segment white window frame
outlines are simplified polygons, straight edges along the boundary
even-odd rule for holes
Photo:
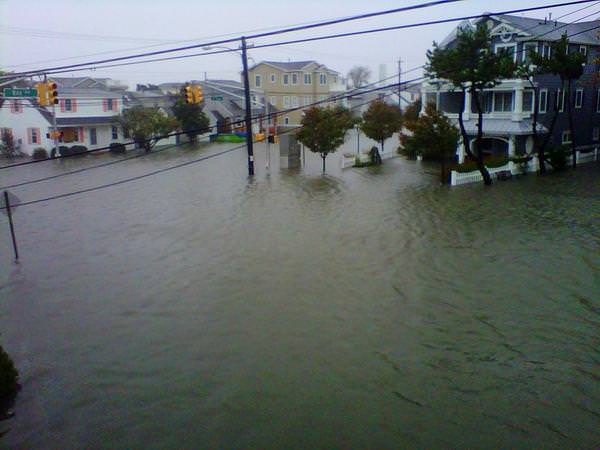
[[[283,99],[283,107],[285,108],[289,108],[290,106],[290,96],[284,96]]]
[[[289,74],[286,73],[282,75],[282,84],[285,85],[289,85]]]
[[[112,126],[111,129],[111,138],[112,140],[116,140],[119,139],[118,134],[118,127],[116,126]]]
[[[289,124],[289,118],[290,117],[286,116],[284,118],[284,124],[287,125]]]
[[[522,111],[528,113],[533,113],[534,104],[535,100],[535,94],[533,89],[525,89],[523,92],[523,100]],[[528,110],[525,109],[526,104],[525,101],[525,95],[526,93],[531,94],[531,96],[530,109]],[[513,110],[514,108],[514,104],[513,105]],[[514,99],[513,102],[514,103]]]
[[[295,72],[291,74],[292,83],[290,84],[294,85],[297,85],[299,80],[298,73],[295,73]]]
[[[514,106],[515,96],[513,92],[514,91],[496,91],[498,92],[493,92],[492,109],[491,113],[509,113],[513,111],[514,111]],[[496,110],[496,97],[497,95],[501,95],[503,96],[507,94],[511,94],[511,102],[510,109],[508,110]]]
[[[577,88],[575,94],[575,108],[577,109],[581,109],[583,105],[584,94],[584,90],[581,88]]]
[[[548,89],[544,88],[539,91],[539,97],[538,112],[539,114],[543,114],[547,112],[548,102]],[[542,103],[542,99],[543,98],[544,98],[544,102]],[[542,94],[546,94],[543,97]],[[544,107],[542,109],[542,105],[543,104]]]
[[[533,47],[535,53],[538,53],[538,43],[536,42],[524,42],[523,45],[522,58],[522,62],[526,62],[527,59],[529,55],[528,48],[529,47]]]
[[[262,76],[259,74],[255,74],[255,87],[259,88],[260,87],[262,86]]]
[[[37,128],[30,128],[31,142],[33,144],[41,145],[41,137],[37,131]]]
[[[270,105],[275,106],[277,105],[277,97],[275,96],[271,96],[270,95],[269,100]]]
[[[304,73],[303,76],[304,85],[312,85],[312,74],[310,73]],[[307,83],[307,79],[308,77],[308,81]]]
[[[324,73],[319,73],[319,84],[322,85],[327,85],[327,75]]]
[[[561,140],[562,144],[571,144],[572,142],[571,130],[564,130],[562,133],[562,135]]]
[[[552,49],[549,43],[543,41],[541,49],[541,53],[542,57],[546,58],[550,58]]]
[[[580,53],[587,57],[587,46],[585,45],[580,45],[579,48],[579,53]]]
[[[310,96],[304,96],[304,106],[307,106],[311,104],[312,102],[312,97]]]
[[[557,93],[555,99],[555,101],[558,105],[559,99],[560,97],[561,99],[560,104],[560,108],[558,108],[558,112],[564,112],[565,100],[565,94],[566,90],[562,90],[560,88],[556,90]]]
[[[72,112],[73,110],[73,106],[72,99],[68,98],[64,100],[64,110],[67,111]]]
[[[594,127],[592,131],[592,140],[595,141],[599,141],[600,139],[600,127]]]
[[[294,108],[299,107],[299,97],[294,95],[295,96],[291,96],[291,106]]]
[[[320,103],[321,102],[324,102],[327,98],[327,96],[325,95],[319,95],[318,99]]]
[[[276,83],[277,80],[276,75],[275,73],[271,73],[270,76],[270,83],[272,84]]]
[[[513,58],[514,62],[517,62],[517,45],[516,43],[512,43],[502,44],[498,43],[500,44],[495,44],[494,53],[498,54],[500,49],[511,48],[512,46],[513,50]]]

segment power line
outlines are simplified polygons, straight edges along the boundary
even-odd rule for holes
[[[414,10],[423,9],[446,4],[455,3],[464,0],[434,0],[428,2],[409,6],[362,14],[304,25],[290,27],[276,30],[253,34],[244,37],[247,39],[254,39],[273,36],[281,34],[307,30],[314,28],[333,25],[353,21]],[[31,74],[49,73],[53,71],[59,70],[120,61],[181,51],[230,43],[239,41],[242,37],[236,37],[222,40],[167,49],[141,53],[125,56],[105,59],[88,63],[81,63],[22,72],[24,74]],[[578,0],[567,4],[580,3],[584,3],[591,0]]]
[[[595,0],[579,0],[542,6],[516,9],[450,18],[395,26],[375,28],[364,30],[283,41],[271,43],[255,45],[251,48],[256,49],[310,42],[331,39],[357,36],[368,34],[427,26],[474,19],[496,15],[505,15],[566,6],[575,4],[588,3]],[[99,70],[116,67],[167,61],[224,53],[237,52],[237,49],[232,49],[173,56],[121,63],[109,64],[105,63],[161,54],[201,47],[209,47],[223,42],[191,46],[182,48],[118,58],[113,59],[52,68],[26,72],[14,73],[0,78],[28,75],[33,75],[43,73],[52,74],[92,70]],[[263,35],[255,35],[247,37],[253,39]],[[233,42],[237,39],[230,39],[224,43]],[[97,64],[105,64],[98,67]]]

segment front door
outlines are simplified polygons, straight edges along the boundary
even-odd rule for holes
[[[96,128],[90,128],[90,144],[92,145],[96,145],[97,143],[97,135]]]

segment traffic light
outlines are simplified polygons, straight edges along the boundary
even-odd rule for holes
[[[47,92],[48,104],[51,105],[55,105],[59,103],[58,96],[57,88],[57,84],[55,82],[51,81],[47,81],[46,85],[47,87]]]
[[[47,87],[46,83],[38,83],[37,82],[36,87],[38,93],[37,97],[38,101],[39,106],[47,106],[48,104],[48,94]]]
[[[202,89],[202,87],[197,85],[192,87],[194,99],[194,103],[201,103],[204,99]]]
[[[188,104],[193,104],[194,102],[194,95],[192,90],[192,86],[186,85],[182,90],[185,101]]]

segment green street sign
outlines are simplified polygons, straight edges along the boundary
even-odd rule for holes
[[[223,101],[223,96],[211,96],[211,100],[214,101]]]
[[[33,88],[4,88],[3,93],[4,97],[37,97],[38,93],[37,89]]]

